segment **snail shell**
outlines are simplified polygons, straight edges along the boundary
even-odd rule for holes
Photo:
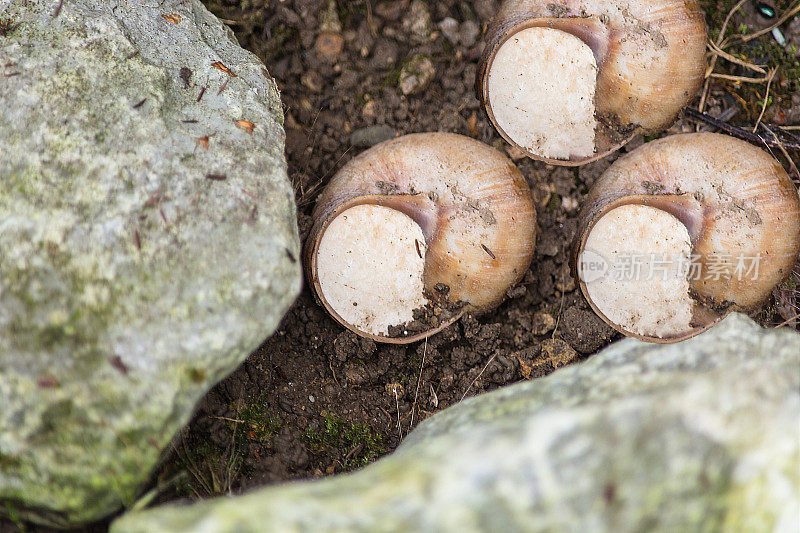
[[[350,161],[334,176],[317,201],[313,214],[315,223],[306,242],[305,264],[312,289],[329,313],[339,322],[358,334],[381,342],[404,343],[420,340],[446,327],[466,312],[484,312],[503,301],[507,289],[520,280],[530,264],[535,246],[536,216],[528,183],[511,161],[495,149],[467,137],[446,133],[410,134],[378,144]]]
[[[476,90],[485,110],[500,134],[510,143],[534,158],[554,164],[577,165],[601,158],[618,149],[638,133],[656,133],[673,123],[682,107],[688,104],[700,88],[706,68],[705,51],[707,36],[703,14],[695,0],[505,0],[486,34],[487,43],[476,78]]]
[[[677,135],[650,142],[616,161],[596,182],[586,198],[580,217],[572,261],[582,292],[599,316],[624,334],[655,342],[674,342],[699,334],[733,310],[744,311],[755,309],[769,297],[774,287],[790,273],[800,253],[800,197],[788,174],[774,158],[749,143],[713,132]]]

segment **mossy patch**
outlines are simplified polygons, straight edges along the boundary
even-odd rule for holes
[[[241,446],[249,441],[262,443],[266,442],[269,438],[277,434],[283,425],[283,421],[280,417],[267,415],[266,395],[262,395],[257,399],[247,404],[241,409],[237,411],[237,422],[228,421],[233,425],[232,431],[234,440]]]
[[[371,462],[384,453],[386,448],[383,437],[365,424],[352,424],[328,413],[320,426],[307,430],[303,439],[309,450],[315,453],[322,453],[333,447],[343,454],[342,465],[344,472],[362,467]]]
[[[779,44],[770,32],[760,36],[747,42],[743,42],[738,38],[732,39],[730,45],[724,47],[726,52],[750,64],[761,66],[764,70],[777,69],[775,77],[770,86],[769,96],[766,92],[766,81],[759,83],[743,83],[733,80],[715,79],[714,85],[723,87],[743,111],[731,122],[756,122],[766,101],[767,111],[765,115],[771,122],[775,116],[775,121],[779,123],[782,111],[791,107],[793,95],[800,91],[800,59],[794,46],[786,46]],[[700,7],[705,11],[710,40],[717,42],[726,17],[737,4],[737,0],[699,0]],[[749,78],[760,78],[764,75],[719,58],[715,66],[716,73]],[[745,36],[752,35],[757,30],[743,23],[742,14],[739,12],[732,16],[725,33],[725,39],[731,39],[734,35]],[[790,1],[778,1],[774,3],[777,14],[776,19],[793,6]]]

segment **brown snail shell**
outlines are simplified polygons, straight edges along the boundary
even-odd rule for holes
[[[478,97],[499,133],[509,142],[533,158],[560,165],[579,165],[601,158],[615,151],[637,134],[659,132],[674,122],[680,110],[694,98],[702,83],[706,67],[705,50],[707,35],[703,14],[695,0],[505,0],[486,33],[486,43],[476,80]]]
[[[751,311],[768,299],[774,287],[790,273],[800,253],[800,197],[792,181],[778,161],[760,149],[744,141],[714,133],[674,135],[648,143],[619,159],[594,183],[581,210],[572,263],[583,294],[600,317],[622,333],[652,342],[673,342],[689,338],[712,326],[730,311]],[[640,256],[639,271],[630,273],[631,255]],[[655,276],[653,265],[664,263]],[[619,276],[624,269],[629,276]]]
[[[520,280],[530,264],[535,246],[536,217],[529,186],[513,162],[493,148],[464,136],[446,133],[411,134],[375,145],[346,164],[331,180],[319,198],[312,214],[315,222],[306,243],[305,264],[312,289],[332,317],[355,333],[381,342],[406,343],[425,338],[452,323],[466,312],[484,312],[501,303],[508,288]]]

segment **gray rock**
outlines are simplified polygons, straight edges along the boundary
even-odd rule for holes
[[[222,498],[185,507],[172,506],[126,515],[112,525],[112,533],[202,531],[207,532],[314,531],[795,531],[800,510],[800,442],[797,423],[800,416],[800,336],[791,330],[763,331],[744,315],[733,315],[708,332],[680,344],[661,346],[625,339],[581,364],[564,368],[545,378],[519,384],[462,402],[422,423],[392,455],[353,475],[266,489],[235,498]]]
[[[0,423],[0,512],[61,526],[92,520],[129,505],[156,463],[162,449],[189,418],[196,401],[270,335],[300,289],[299,247],[292,190],[286,176],[281,106],[276,86],[256,57],[240,48],[231,33],[196,0],[137,2],[93,0],[45,0],[3,2],[2,17],[13,21],[13,29],[0,38],[0,64],[18,74],[0,78]]]

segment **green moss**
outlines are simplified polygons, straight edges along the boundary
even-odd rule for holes
[[[195,367],[189,367],[185,370],[190,380],[195,383],[202,383],[206,378],[206,372],[204,369]]]
[[[372,431],[370,427],[364,424],[352,424],[330,414],[325,416],[323,425],[313,430],[307,430],[303,438],[305,443],[313,453],[322,453],[328,448],[338,449],[344,457],[343,468],[346,471],[362,467],[375,460],[387,450],[382,435]]]
[[[24,533],[27,529],[21,519],[15,505],[9,501],[5,501],[4,504],[4,509],[2,514],[6,516],[19,530],[19,531]]]
[[[13,33],[14,29],[16,29],[16,25],[15,25],[13,20],[9,18],[0,18],[0,37],[6,37]]]
[[[706,21],[709,31],[709,36],[714,42],[718,38],[720,30],[728,14],[738,2],[738,0],[699,0],[700,7],[705,13]]]
[[[562,196],[554,192],[551,196],[547,206],[547,209],[551,211],[555,211],[559,209],[562,203]]]
[[[236,443],[241,446],[249,441],[254,441],[263,443],[273,436],[276,435],[283,425],[283,421],[280,417],[274,416],[267,416],[266,395],[261,395],[258,399],[248,404],[237,412],[237,418],[238,422],[230,422],[234,424],[233,431],[233,436]]]

